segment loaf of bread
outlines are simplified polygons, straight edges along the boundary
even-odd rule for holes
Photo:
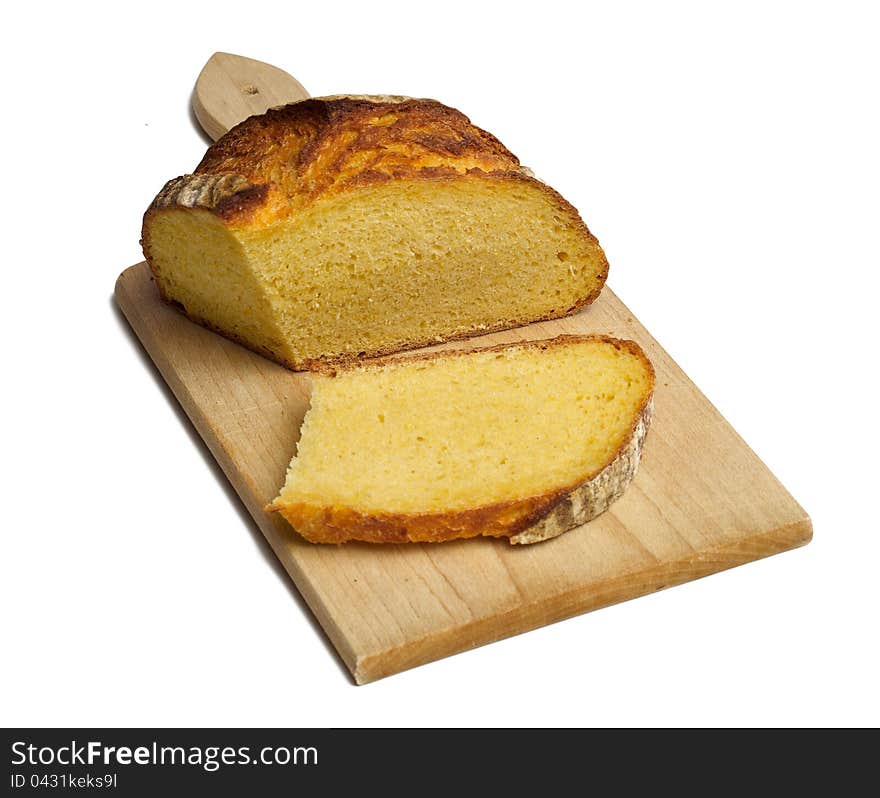
[[[465,115],[436,101],[391,97],[339,97],[301,101],[246,120],[212,145],[194,173],[169,181],[145,213],[142,245],[162,296],[192,319],[295,370],[364,355],[382,354],[570,314],[595,299],[605,280],[608,266],[602,250],[572,205],[530,173],[495,137],[471,124]]]
[[[508,538],[511,543],[533,543],[552,538],[595,517],[620,496],[634,477],[652,413],[654,370],[636,343],[600,336],[562,336],[551,340],[512,344],[466,352],[452,351],[392,358],[324,370],[314,376],[311,405],[303,423],[296,452],[279,495],[267,509],[280,512],[301,535],[312,542],[436,542],[482,535]]]

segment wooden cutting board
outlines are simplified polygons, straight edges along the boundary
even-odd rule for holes
[[[116,300],[134,330],[359,684],[584,612],[681,583],[808,543],[813,529],[806,513],[691,381],[607,286],[596,303],[574,316],[434,348],[462,348],[569,333],[602,333],[633,339],[644,348],[656,368],[655,416],[637,477],[624,496],[599,518],[554,540],[521,548],[493,539],[401,546],[316,546],[303,541],[278,515],[266,513],[262,507],[276,496],[295,448],[309,396],[309,376],[289,371],[193,323],[161,302],[146,263],[126,269],[116,283]],[[272,68],[262,64],[251,70],[231,56],[217,54],[203,72],[224,95],[230,123],[243,117],[235,103],[251,103]],[[211,116],[217,134],[227,127],[222,110]],[[196,105],[200,120],[211,112]]]

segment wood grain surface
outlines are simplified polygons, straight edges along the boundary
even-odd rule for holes
[[[290,74],[270,64],[230,53],[216,52],[206,63],[199,75],[194,88],[191,100],[193,110],[201,126],[212,139],[216,140],[234,126],[250,116],[263,113],[272,107],[306,99],[310,96],[303,86]]]
[[[116,284],[116,300],[138,337],[196,427],[359,684],[571,616],[668,587],[798,546],[811,540],[811,522],[802,508],[607,286],[594,304],[575,316],[446,345],[461,348],[569,333],[603,333],[637,340],[654,363],[658,375],[654,423],[646,441],[641,467],[628,492],[601,517],[552,541],[520,548],[492,539],[400,546],[323,546],[306,543],[279,516],[262,510],[276,495],[295,448],[309,396],[308,376],[287,370],[191,322],[160,301],[148,268],[143,262],[124,271]]]

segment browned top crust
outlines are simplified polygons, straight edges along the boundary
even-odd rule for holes
[[[153,208],[178,205],[211,209],[229,223],[258,223],[280,218],[315,201],[347,189],[400,178],[440,179],[475,173],[522,175],[530,174],[496,137],[472,124],[464,114],[437,101],[426,99],[345,96],[333,98],[311,99],[268,110],[265,114],[247,118],[210,147],[193,175],[169,182],[153,204]]]

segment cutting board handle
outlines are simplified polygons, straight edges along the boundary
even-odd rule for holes
[[[192,97],[192,104],[195,115],[205,132],[215,141],[234,126],[250,116],[263,113],[269,108],[309,98],[308,92],[293,76],[275,66],[256,60],[224,52],[216,52],[206,63],[200,73],[195,85]]]

